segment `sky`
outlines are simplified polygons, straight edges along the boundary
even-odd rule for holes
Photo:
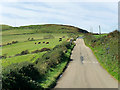
[[[53,2],[47,1],[35,1],[29,0],[31,1],[26,1],[24,0],[24,3],[22,0],[21,2],[17,0],[15,1],[9,1],[4,0],[4,1],[0,3],[0,24],[5,24],[13,26],[22,26],[29,25],[48,24],[59,24],[70,25],[78,27],[92,32],[98,33],[100,24],[102,33],[106,33],[111,32],[116,29],[118,28],[118,2],[114,0],[114,3],[113,1],[109,2],[102,2],[98,0],[100,2],[95,2],[95,0],[91,1],[93,2],[88,1],[84,2],[76,1],[71,1],[65,0],[60,2],[52,1]]]

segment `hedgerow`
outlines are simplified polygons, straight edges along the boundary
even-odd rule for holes
[[[41,57],[43,58],[37,58],[36,62],[31,64],[32,63],[26,62],[12,64],[2,69],[4,70],[2,72],[3,76],[2,83],[3,87],[2,88],[6,90],[7,89],[13,90],[16,89],[34,89],[39,90],[43,88],[40,84],[40,82],[41,84],[43,80],[44,81],[47,76],[46,77],[46,73],[52,69],[50,68],[54,68],[58,65],[63,62],[68,62],[70,60],[71,50],[73,49],[74,45],[73,43],[71,46],[69,42],[63,42],[62,44],[58,45],[51,50],[46,53]],[[51,85],[54,85],[52,84],[56,82],[54,81],[52,81]]]

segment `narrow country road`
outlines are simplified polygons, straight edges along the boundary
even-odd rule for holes
[[[84,44],[84,40],[82,39],[77,39],[76,41],[76,45],[73,50],[72,52],[71,59],[74,60],[70,62],[67,68],[60,79],[59,79],[55,88],[118,88],[118,81],[114,79],[113,78],[110,74],[101,67],[96,58],[93,54],[90,48],[89,48]]]

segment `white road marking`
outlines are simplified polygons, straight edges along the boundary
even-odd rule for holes
[[[83,63],[92,63],[97,64],[99,63],[94,61],[94,62],[87,61],[83,61]]]

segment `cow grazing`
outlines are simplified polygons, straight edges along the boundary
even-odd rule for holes
[[[43,43],[45,43],[44,41]]]
[[[39,45],[41,42],[38,42]]]
[[[49,44],[49,42],[46,42],[46,44]]]
[[[36,43],[35,42],[35,44],[36,44]]]
[[[59,38],[59,42],[62,41],[62,38]]]
[[[63,40],[61,39],[60,39],[59,42]]]

